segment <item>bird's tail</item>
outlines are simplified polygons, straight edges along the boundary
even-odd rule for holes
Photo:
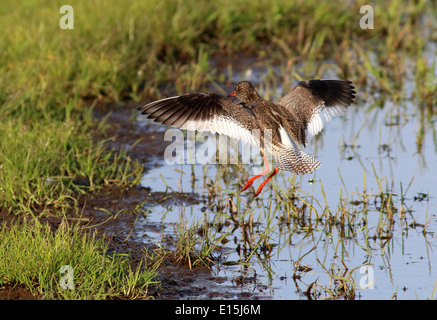
[[[301,149],[290,147],[284,147],[274,151],[274,155],[277,166],[279,169],[296,173],[301,174],[306,174],[311,173],[317,169],[321,164],[318,160],[300,150]]]

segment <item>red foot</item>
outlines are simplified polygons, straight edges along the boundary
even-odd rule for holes
[[[267,174],[270,171],[269,166],[267,159],[265,155],[265,153],[263,153],[264,163],[267,169],[260,174],[253,177],[248,180],[246,184],[241,191],[241,192],[246,190],[253,184],[254,180],[262,176]]]
[[[276,166],[273,171],[270,175],[259,187],[254,196],[257,197],[262,190],[265,185],[279,170]]]
[[[248,180],[246,184],[241,191],[242,192],[248,189],[253,183],[255,177],[253,178],[249,180]]]

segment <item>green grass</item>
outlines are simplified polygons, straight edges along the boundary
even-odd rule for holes
[[[0,122],[0,135],[2,139],[2,147],[0,151],[1,174],[0,179],[0,207],[9,208],[13,211],[28,214],[39,214],[49,211],[60,215],[69,208],[72,197],[81,192],[92,191],[105,184],[112,184],[122,186],[127,186],[137,183],[143,169],[141,165],[128,159],[123,152],[119,153],[112,153],[107,151],[102,142],[95,142],[91,134],[92,124],[90,120],[79,126],[73,120],[48,123],[42,127],[24,124],[23,119],[14,120],[10,119]]]
[[[157,274],[153,268],[143,269],[144,260],[134,267],[128,255],[106,254],[107,246],[103,239],[97,239],[94,235],[87,233],[79,226],[69,226],[65,223],[61,224],[58,230],[53,232],[48,225],[27,222],[22,225],[15,224],[10,227],[0,226],[0,257],[0,287],[22,285],[28,288],[33,294],[37,294],[44,299],[108,299],[116,297],[135,299],[146,297],[148,286],[156,284],[155,278]],[[63,277],[68,275],[61,267],[66,265],[72,268],[72,283]],[[71,287],[64,288],[70,283]]]

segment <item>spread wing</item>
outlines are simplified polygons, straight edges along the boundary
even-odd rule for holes
[[[354,101],[355,95],[354,87],[351,81],[339,80],[310,80],[308,81],[302,81],[289,93],[280,99],[277,103],[286,108],[300,122],[299,127],[305,128],[305,134],[294,134],[298,141],[305,145],[306,141],[305,136],[309,135],[314,136],[322,130],[326,124],[330,122],[333,117],[343,114]],[[296,124],[292,125],[295,129]]]
[[[138,108],[143,115],[147,115],[156,122],[186,130],[209,131],[213,133],[223,134],[228,136],[257,146],[257,142],[252,135],[250,130],[239,121],[234,114],[235,109],[241,111],[241,106],[236,100],[212,93],[194,93],[178,96],[170,97],[146,104]]]

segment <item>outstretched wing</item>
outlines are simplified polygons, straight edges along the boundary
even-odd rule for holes
[[[162,99],[142,106],[138,108],[143,115],[147,115],[156,122],[186,130],[209,131],[213,133],[223,134],[250,144],[257,145],[249,129],[235,119],[233,110],[241,109],[241,105],[234,100],[214,93],[194,93]]]
[[[306,141],[305,136],[309,135],[314,136],[322,130],[326,124],[330,122],[334,116],[338,116],[345,112],[349,106],[353,103],[355,96],[354,86],[351,81],[339,80],[311,80],[307,81],[302,81],[289,93],[280,99],[277,103],[278,104],[288,109],[289,112],[293,114],[294,119],[298,119],[305,130],[305,135],[298,134],[293,135],[299,137],[298,140],[305,145]]]

